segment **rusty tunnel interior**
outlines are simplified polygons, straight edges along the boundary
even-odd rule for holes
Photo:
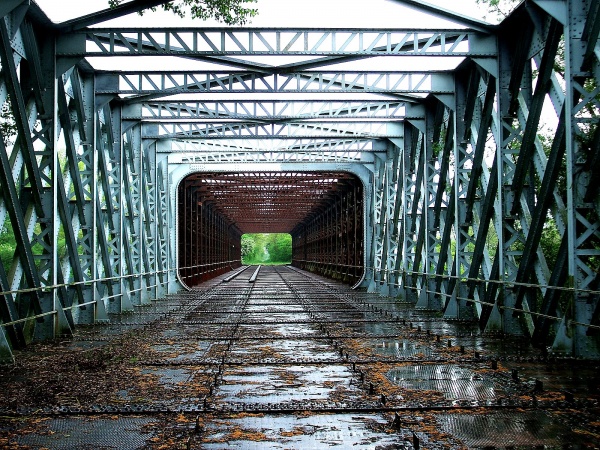
[[[350,172],[229,172],[195,173],[188,176],[180,183],[178,191],[178,274],[183,283],[190,287],[241,266],[241,235],[248,233],[289,233],[292,237],[292,266],[353,285],[362,280],[364,269],[364,203],[362,182]]]

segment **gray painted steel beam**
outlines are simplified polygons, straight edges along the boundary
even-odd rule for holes
[[[263,55],[267,56],[292,55],[340,56],[345,55],[372,56],[454,56],[491,57],[496,56],[493,40],[481,33],[469,30],[366,29],[269,29],[247,28],[235,30],[218,28],[188,29],[96,28],[74,32],[70,35],[82,35],[93,45],[84,52],[60,52],[58,56],[128,56],[149,55],[176,56]]]
[[[333,121],[321,121],[317,122],[304,122],[284,124],[268,124],[228,123],[222,124],[185,122],[181,123],[143,123],[142,128],[142,134],[145,139],[183,138],[208,139],[280,139],[329,138],[372,139],[402,136],[396,132],[389,132],[391,123],[368,122],[358,121],[349,122]]]
[[[453,82],[451,74],[446,72],[368,71],[308,71],[267,75],[255,72],[225,71],[166,72],[162,71],[120,71],[118,72],[102,72],[100,77],[111,81],[105,86],[99,82],[97,92],[103,94],[138,95],[157,94],[167,95],[184,94],[219,93],[236,94],[243,93],[328,93],[332,94],[353,93],[424,94],[432,93],[439,94],[453,94]],[[116,84],[111,80],[118,80]]]

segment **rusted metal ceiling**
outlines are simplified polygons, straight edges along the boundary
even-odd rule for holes
[[[199,203],[212,203],[218,212],[234,224],[244,233],[288,233],[299,223],[317,214],[338,196],[343,191],[361,182],[354,175],[342,172],[253,172],[251,173],[195,173],[185,179],[186,189],[192,189]]]

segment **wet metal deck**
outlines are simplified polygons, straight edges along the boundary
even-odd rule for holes
[[[482,335],[475,324],[446,320],[428,311],[416,311],[412,305],[349,289],[343,285],[286,267],[263,267],[255,283],[248,283],[251,270],[226,283],[224,275],[190,291],[154,303],[103,327],[81,329],[73,340],[33,346],[17,354],[17,365],[3,369],[1,377],[0,448],[200,449],[245,448],[380,448],[548,447],[597,448],[600,432],[598,419],[599,375],[597,363],[554,359],[530,347],[522,340]]]

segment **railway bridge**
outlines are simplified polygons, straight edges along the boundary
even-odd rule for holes
[[[458,433],[465,427],[489,430],[492,418],[447,413],[450,408],[494,408],[496,423],[513,420],[501,408],[519,409],[548,435],[521,434],[526,444],[555,445],[560,422],[551,411],[579,401],[586,408],[597,407],[597,387],[579,398],[600,354],[600,134],[597,123],[600,116],[600,3],[592,0],[526,0],[497,25],[412,0],[390,0],[402,11],[410,10],[435,27],[191,27],[113,26],[122,17],[164,1],[132,0],[120,6],[55,24],[33,0],[3,0],[0,6],[0,240],[0,360],[11,368],[1,380],[9,393],[1,409],[9,414],[66,414],[71,421],[86,415],[116,413],[131,426],[150,430],[162,413],[164,434],[148,431],[156,442],[190,448],[219,448],[224,420],[254,422],[254,430],[263,428],[266,415],[287,430],[277,437],[241,430],[226,438],[246,448],[257,439],[291,439],[292,445],[315,447],[329,414],[361,432],[339,432],[339,439],[373,439],[395,446],[389,430],[405,437],[401,446],[489,445],[493,438]],[[288,267],[244,267],[241,262],[241,235],[256,232],[286,232],[293,237],[293,261]],[[163,386],[162,400],[137,401],[132,396],[152,398],[142,384],[113,391],[120,372]],[[62,358],[77,370],[64,378],[22,381],[45,360],[55,372]],[[568,372],[542,401],[543,379],[560,364]],[[103,372],[101,393],[79,380],[91,369]],[[306,413],[301,428],[285,428],[298,411]],[[517,360],[535,366],[527,383]],[[589,425],[579,436],[599,432],[582,417],[568,419]],[[41,401],[39,385],[61,393]],[[19,445],[51,445],[20,435]],[[535,412],[541,401],[547,409],[543,419]],[[100,418],[102,430],[111,429],[110,418]],[[431,434],[430,421],[442,432]]]

